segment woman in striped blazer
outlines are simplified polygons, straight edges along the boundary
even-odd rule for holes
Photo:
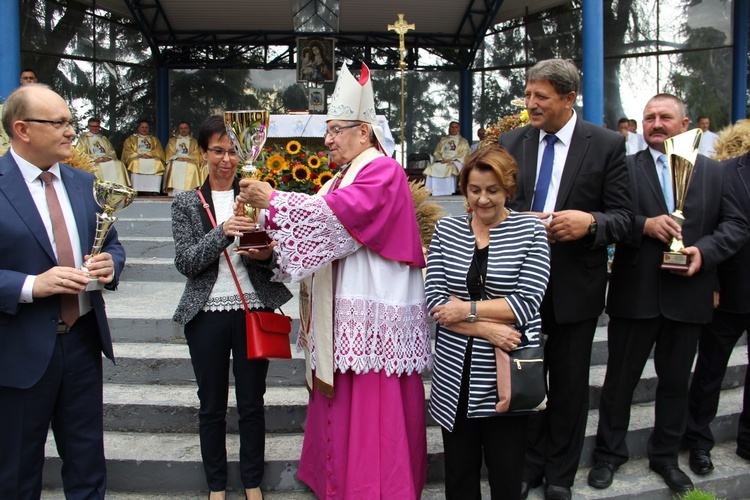
[[[477,151],[468,158],[460,175],[460,190],[468,201],[472,213],[440,219],[429,248],[427,265],[426,296],[430,313],[437,324],[434,373],[429,408],[430,414],[442,427],[444,449],[446,498],[480,498],[480,472],[483,456],[488,468],[492,498],[514,499],[519,497],[524,457],[527,415],[496,413],[497,391],[494,346],[507,351],[538,345],[541,329],[539,309],[549,278],[549,251],[545,228],[538,216],[510,211],[504,204],[515,194],[517,170],[514,158],[501,146],[491,145]]]

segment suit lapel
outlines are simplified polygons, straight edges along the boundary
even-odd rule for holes
[[[559,211],[564,205],[565,201],[571,190],[574,184],[584,158],[590,145],[590,135],[578,118],[573,132],[561,178],[559,189],[555,204],[555,211]]]
[[[539,137],[540,133],[538,129],[530,126],[528,131],[524,138],[523,149],[523,162],[524,168],[522,174],[524,176],[523,185],[525,205],[524,210],[530,210],[534,196],[537,172],[537,166],[539,142]]]
[[[9,152],[0,159],[0,190],[7,198],[18,214],[20,218],[26,225],[50,258],[52,262],[56,262],[56,260],[46,229],[24,179],[16,163]]]
[[[744,188],[743,196],[742,198],[746,200],[750,198],[750,153],[746,153],[739,159],[737,167],[737,172]]]
[[[637,165],[642,174],[640,178],[645,178],[648,186],[654,198],[658,203],[665,214],[668,211],[659,180],[656,173],[656,167],[650,152],[648,148],[646,150],[639,152],[637,156]]]

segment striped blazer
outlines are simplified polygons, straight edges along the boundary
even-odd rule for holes
[[[505,298],[518,320],[514,326],[528,338],[529,346],[538,345],[541,326],[539,308],[547,286],[550,271],[549,250],[545,228],[537,216],[511,211],[508,217],[496,227],[491,229],[485,288],[487,299]],[[447,303],[451,294],[464,301],[470,300],[466,279],[475,251],[475,239],[466,214],[455,217],[444,217],[438,223],[429,248],[425,291],[428,308]],[[462,370],[469,337],[452,331],[447,327],[437,326],[434,368],[429,408],[430,413],[439,424],[451,431],[455,420],[461,382]],[[471,355],[468,409],[468,417],[498,416],[495,410],[497,395],[494,348],[489,341],[475,337]]]

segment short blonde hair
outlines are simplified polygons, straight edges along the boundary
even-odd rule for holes
[[[464,196],[467,196],[468,179],[471,172],[475,169],[482,171],[492,171],[496,176],[500,185],[505,192],[507,199],[511,200],[515,195],[517,184],[518,171],[516,162],[513,156],[502,146],[495,144],[491,144],[479,149],[469,156],[464,165],[459,177],[459,189]]]
[[[714,145],[716,151],[716,155],[715,159],[721,161],[737,157],[750,152],[750,119],[743,119],[725,128],[718,133],[718,138]]]

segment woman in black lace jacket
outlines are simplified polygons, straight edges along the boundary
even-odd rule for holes
[[[291,294],[283,284],[270,281],[275,263],[272,250],[250,250],[251,258],[241,256],[234,251],[234,238],[251,226],[248,219],[232,215],[234,199],[239,192],[238,180],[235,175],[239,156],[231,145],[221,115],[212,115],[204,121],[198,136],[199,147],[209,169],[209,176],[200,189],[218,226],[214,228],[196,190],[178,193],[172,204],[173,233],[176,249],[175,266],[189,279],[173,319],[183,325],[197,382],[200,402],[199,427],[202,457],[211,499],[224,499],[227,479],[226,432],[226,416],[229,382],[228,376],[231,352],[239,420],[241,477],[248,499],[261,499],[260,484],[263,475],[265,425],[263,403],[268,360],[247,360],[244,307],[223,252],[227,249],[246,301],[251,309],[272,310],[290,300]]]

